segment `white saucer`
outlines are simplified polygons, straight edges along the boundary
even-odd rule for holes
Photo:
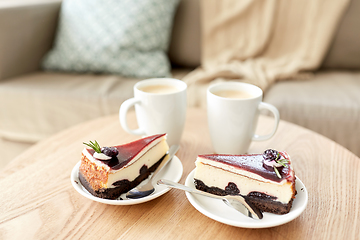
[[[76,191],[85,197],[94,201],[107,204],[114,205],[130,205],[137,204],[149,201],[158,197],[164,194],[171,189],[163,185],[155,187],[155,192],[152,194],[146,197],[138,199],[125,199],[123,195],[119,197],[125,200],[115,199],[117,200],[104,199],[94,196],[87,191],[83,186],[80,181],[78,176],[80,160],[74,167],[71,173],[71,182]],[[155,178],[154,181],[155,182],[161,178],[171,180],[177,182],[181,179],[183,171],[183,167],[181,161],[175,155],[172,160],[163,168]],[[146,178],[140,185],[147,182]]]
[[[263,213],[263,219],[259,220],[252,219],[238,212],[225,204],[219,199],[214,199],[202,196],[197,194],[193,194],[186,192],[186,195],[191,204],[200,212],[206,216],[212,219],[223,223],[229,225],[238,227],[249,228],[265,228],[272,227],[284,224],[291,221],[299,216],[303,212],[306,207],[308,200],[308,193],[304,185],[298,177],[296,179],[296,188],[297,192],[296,199],[294,199],[292,208],[289,213],[282,215],[273,214],[269,213]],[[186,180],[185,185],[189,187],[195,188],[194,183],[194,169],[188,176]]]

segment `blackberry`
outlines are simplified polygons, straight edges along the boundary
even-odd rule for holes
[[[267,149],[269,150],[264,151],[263,156],[264,160],[270,161],[274,161],[278,159],[279,157],[280,159],[280,155],[278,151],[271,149]]]
[[[102,153],[112,158],[117,156],[119,152],[118,151],[115,147],[102,147],[101,150]]]
[[[226,193],[232,195],[236,195],[240,194],[240,191],[235,183],[231,182],[229,182],[227,186],[225,188]]]

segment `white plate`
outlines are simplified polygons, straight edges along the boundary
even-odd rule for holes
[[[297,192],[296,199],[294,199],[292,208],[289,213],[282,215],[273,214],[269,213],[263,213],[263,219],[259,220],[252,219],[238,212],[225,204],[219,199],[214,199],[196,194],[193,194],[186,192],[186,195],[191,204],[200,212],[206,216],[212,219],[223,223],[229,225],[238,227],[249,228],[265,228],[272,227],[284,224],[291,221],[297,217],[303,212],[306,207],[308,200],[308,193],[304,185],[298,177],[295,184]],[[189,187],[195,188],[194,183],[194,169],[188,176],[186,180],[185,185]]]
[[[74,167],[71,173],[71,180],[72,184],[76,191],[85,197],[94,201],[107,204],[114,205],[130,205],[137,204],[149,201],[158,197],[164,194],[171,189],[163,185],[155,187],[155,192],[152,194],[146,197],[138,199],[128,199],[124,200],[116,199],[117,200],[104,199],[94,196],[87,191],[83,186],[80,181],[78,176],[80,160]],[[177,182],[181,179],[183,171],[183,167],[181,161],[175,155],[173,158],[159,173],[155,178],[155,182],[161,178],[171,180]],[[146,183],[148,179],[145,179],[140,185]],[[124,193],[121,197],[124,199]]]

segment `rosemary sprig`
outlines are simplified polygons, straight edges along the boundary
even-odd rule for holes
[[[90,141],[90,143],[86,143],[84,142],[82,143],[92,148],[95,152],[100,153],[101,153],[101,148],[97,141],[95,139],[95,142]]]
[[[277,152],[277,157],[276,155],[275,161],[276,161],[281,158],[281,156],[279,152]]]
[[[288,163],[288,160],[284,158],[285,159],[279,159],[281,158],[280,153],[278,153],[275,162],[276,160],[276,163],[280,164],[284,167],[288,167],[284,164]],[[277,168],[274,165],[274,170],[278,178],[282,178]]]
[[[274,166],[274,170],[278,178],[282,178],[277,168]]]
[[[279,159],[281,160],[277,160],[275,161],[283,166],[284,167],[288,167],[284,164],[288,163],[288,160],[286,159]]]

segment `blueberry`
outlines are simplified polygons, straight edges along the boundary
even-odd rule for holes
[[[267,149],[269,150],[264,151],[263,156],[264,160],[271,161],[277,160],[280,156],[279,152],[275,150],[271,149]]]
[[[117,156],[118,154],[118,150],[114,147],[102,147],[101,150],[102,153],[112,158]]]

